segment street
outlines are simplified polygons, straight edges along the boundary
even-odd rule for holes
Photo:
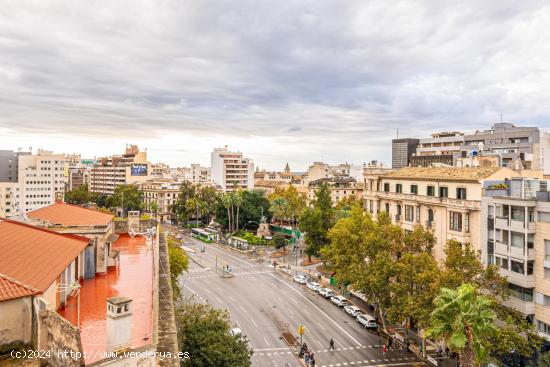
[[[296,337],[299,324],[304,325],[305,329],[303,340],[315,354],[316,366],[422,366],[427,364],[420,361],[413,353],[390,351],[383,357],[378,335],[366,330],[344,311],[305,286],[294,282],[290,276],[275,270],[269,265],[270,261],[266,260],[264,264],[216,244],[205,244],[206,251],[201,253],[202,242],[186,236],[184,241],[191,259],[188,273],[181,277],[184,298],[194,296],[196,301],[209,303],[216,307],[229,310],[233,324],[241,329],[247,337],[254,352],[252,359],[252,366],[301,366],[300,362],[282,338],[282,332],[285,328]],[[232,277],[223,277],[215,273],[216,263],[219,268],[230,266]],[[335,340],[335,351],[328,351],[330,337]]]

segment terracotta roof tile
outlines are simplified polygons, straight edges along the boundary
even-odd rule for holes
[[[44,292],[70,263],[79,255],[89,242],[87,238],[75,235],[65,234],[60,234],[56,232],[22,223],[0,218],[0,261],[0,268],[2,274],[40,293]]]
[[[0,301],[4,301],[33,295],[39,293],[34,289],[19,282],[14,279],[3,274],[0,274]]]
[[[27,215],[29,218],[41,220],[45,221],[53,225],[56,224],[66,226],[106,226],[114,217],[113,215],[104,213],[99,211],[65,203],[54,203],[54,204],[28,212]]]

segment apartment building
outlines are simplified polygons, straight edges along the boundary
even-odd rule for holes
[[[437,241],[433,251],[435,258],[439,261],[444,260],[444,249],[447,241],[453,239],[463,243],[471,243],[474,249],[480,250],[480,243],[481,202],[483,183],[488,180],[504,179],[516,176],[515,172],[507,168],[490,167],[486,168],[461,168],[451,167],[439,168],[410,167],[397,170],[387,170],[380,167],[365,171],[365,184],[364,203],[367,211],[375,215],[381,211],[389,213],[392,222],[398,224],[406,230],[412,230],[417,225],[421,225],[433,231]]]
[[[495,264],[499,266],[501,275],[506,276],[508,280],[511,296],[505,303],[506,306],[513,308],[525,315],[528,320],[535,322],[541,335],[550,341],[550,204],[549,181],[535,178],[513,178],[506,180],[489,181],[485,183],[481,206],[482,221],[481,226],[482,259],[485,264]]]
[[[121,185],[132,184],[147,180],[151,178],[151,166],[147,161],[147,151],[140,151],[137,145],[127,145],[124,154],[101,158],[94,165],[90,173],[90,191],[109,195],[113,194],[116,187]]]
[[[163,180],[151,180],[139,184],[140,189],[143,193],[143,202],[150,213],[153,212],[153,203],[156,203],[156,219],[162,223],[171,221],[172,217],[171,207],[177,200],[180,190],[180,183]]]
[[[189,174],[189,181],[196,184],[203,183],[209,183],[212,181],[211,178],[211,171],[210,167],[201,166],[200,164],[191,164]]]
[[[9,150],[0,150],[0,182],[18,182],[18,162],[20,154],[29,154],[27,153],[22,153]]]
[[[229,151],[227,146],[220,148],[215,148],[211,154],[211,177],[213,182],[224,192],[231,191],[235,188],[250,189],[254,188],[254,162],[249,158],[245,158],[241,152],[233,152]]]
[[[544,159],[550,152],[550,134],[543,132],[539,127],[532,127],[516,126],[511,123],[495,123],[490,130],[479,130],[472,134],[464,136],[464,143],[460,148],[460,154],[461,158],[479,155],[486,155],[498,157],[498,165],[504,167],[508,167],[519,170],[543,170],[545,174],[550,174],[550,159]]]
[[[409,167],[411,157],[412,157],[416,150],[416,148],[419,142],[419,139],[405,138],[400,139],[392,139],[392,168],[396,169],[405,167]]]
[[[410,158],[410,164],[414,167],[427,167],[439,164],[448,165],[452,166],[460,154],[460,149],[464,142],[464,133],[454,131],[456,132],[440,132],[432,134],[430,138],[420,139],[416,148],[415,152]]]

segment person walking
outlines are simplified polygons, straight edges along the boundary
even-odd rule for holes
[[[387,351],[387,345],[384,344],[382,349],[383,355],[384,356],[386,355]]]
[[[329,344],[329,351],[334,351],[334,341],[331,337]]]
[[[309,366],[309,362],[310,362],[309,358],[309,354],[306,352],[304,355],[304,359],[306,367],[307,366]]]
[[[314,353],[312,352],[311,351],[309,356],[310,358],[311,367],[315,367],[315,362]]]

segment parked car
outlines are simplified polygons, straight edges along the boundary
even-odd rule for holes
[[[306,284],[307,288],[308,288],[314,291],[319,292],[319,291],[321,287],[318,283],[311,281]]]
[[[330,298],[331,302],[335,304],[339,307],[343,307],[348,305],[349,304],[347,299],[345,297],[341,296],[334,296]]]
[[[306,284],[308,280],[307,276],[303,275],[296,275],[298,276],[294,276],[293,280],[298,283],[302,284]]]
[[[361,314],[356,317],[357,322],[358,322],[366,328],[377,328],[377,324],[376,320],[372,317],[366,314]]]
[[[362,314],[361,309],[353,305],[349,305],[344,307],[344,311],[350,315],[354,317],[356,317]]]
[[[319,294],[325,298],[330,298],[337,295],[330,289],[328,288],[322,288],[319,290]]]

